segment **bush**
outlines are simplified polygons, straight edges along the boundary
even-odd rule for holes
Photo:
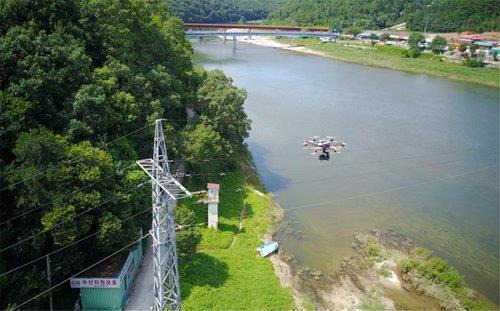
[[[468,46],[467,45],[462,43],[461,45],[460,43],[459,50],[459,51],[463,53],[464,52],[466,51]]]
[[[473,68],[481,68],[485,67],[486,64],[482,59],[478,58],[467,58],[463,63],[465,66]]]
[[[418,58],[421,54],[420,50],[412,48],[411,49],[403,51],[402,54],[404,58]]]
[[[375,244],[368,244],[365,249],[365,252],[368,256],[373,257],[379,257],[381,254],[381,249],[379,245]]]
[[[389,40],[390,38],[390,34],[388,33],[383,33],[381,34],[379,39],[384,42]]]
[[[468,310],[477,309],[481,309],[482,307],[481,303],[477,300],[475,296],[467,286],[464,280],[457,270],[449,265],[445,260],[432,256],[428,250],[421,248],[417,248],[410,254],[410,259],[403,260],[398,264],[404,275],[412,275],[426,280],[428,284],[424,287],[429,288],[436,285],[441,286],[450,291],[460,302],[461,306]],[[413,282],[411,283],[418,288],[421,287],[417,283]],[[422,279],[418,283],[422,284]]]
[[[422,34],[418,33],[411,33],[408,40],[408,43],[411,49],[418,50],[420,49],[419,44],[423,43],[425,42],[425,38]]]
[[[433,52],[437,54],[440,54],[444,52],[448,44],[447,45],[447,41],[444,37],[438,36],[436,36],[432,41],[430,45],[430,47]]]
[[[351,34],[355,36],[362,32],[363,31],[362,28],[358,27],[351,27],[346,29],[346,33]]]

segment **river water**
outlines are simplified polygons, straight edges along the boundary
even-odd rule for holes
[[[342,258],[350,255],[353,232],[374,229],[390,229],[406,234],[420,244],[431,249],[459,269],[470,285],[498,304],[499,260],[499,96],[498,89],[423,75],[357,65],[319,57],[241,43],[235,46],[217,41],[193,42],[196,64],[202,64],[207,70],[221,69],[234,80],[235,85],[246,89],[248,93],[245,109],[253,122],[248,144],[262,179],[268,190],[276,195],[276,201],[284,208],[287,221],[299,234],[279,232],[277,237],[285,251],[292,254],[303,264],[328,273],[337,269]],[[315,135],[334,135],[349,142],[346,151],[321,162],[302,147],[303,140]]]

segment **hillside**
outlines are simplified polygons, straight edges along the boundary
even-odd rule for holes
[[[245,21],[265,19],[271,11],[275,10],[280,5],[285,1],[283,0],[209,0],[205,1],[189,0],[167,0],[166,2],[173,14],[179,17],[186,22],[226,23],[227,22],[237,22],[241,19]]]
[[[401,22],[407,22],[407,26],[410,30],[421,31],[425,30],[433,32],[447,32],[471,30],[476,31],[483,31],[498,30],[499,26],[498,7],[496,0],[480,0],[471,2],[466,0],[419,0],[415,1],[405,0],[400,1],[392,0],[304,0],[289,0],[280,7],[271,13],[268,20],[273,23],[278,24],[307,25],[321,25],[336,28],[359,27],[367,29],[381,29],[392,26]]]

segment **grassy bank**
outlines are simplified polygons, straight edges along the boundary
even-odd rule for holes
[[[181,281],[181,290],[183,301],[183,310],[205,310],[210,309],[241,310],[246,309],[285,310],[294,309],[292,293],[290,289],[281,287],[278,279],[274,272],[272,264],[268,259],[257,256],[255,248],[261,244],[260,238],[269,230],[273,223],[274,206],[269,195],[261,196],[255,191],[258,186],[255,176],[252,170],[249,176],[244,176],[243,171],[228,174],[223,178],[212,181],[221,183],[219,211],[219,230],[201,228],[202,240],[198,248],[198,252],[192,260],[180,265]],[[188,205],[196,214],[196,221],[200,223],[207,221],[207,205],[196,203],[195,198],[181,203]],[[240,218],[242,212],[244,208],[242,220],[240,225]]]
[[[442,57],[427,53],[423,53],[420,58],[403,58],[402,53],[403,49],[399,47],[389,46],[378,46],[372,47],[369,45],[360,43],[356,41],[341,41],[333,43],[320,43],[318,39],[296,39],[280,38],[277,42],[288,44],[299,45],[303,45],[309,49],[318,52],[323,53],[325,56],[340,60],[365,65],[387,68],[415,73],[420,73],[449,78],[455,80],[463,81],[498,87],[500,70],[491,68],[470,68],[463,65],[442,60]]]

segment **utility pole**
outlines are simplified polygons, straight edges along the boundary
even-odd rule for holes
[[[137,160],[137,164],[148,174],[152,181],[152,228],[150,232],[152,239],[154,270],[154,292],[155,296],[154,307],[155,311],[174,310],[181,310],[181,301],[179,281],[178,259],[177,255],[174,212],[174,203],[179,199],[192,196],[190,192],[185,188],[171,175],[168,161],[168,157],[162,124],[162,120],[160,119],[155,121],[155,131],[153,155],[152,159]]]
[[[51,277],[50,262],[49,255],[47,255],[46,258],[46,270],[48,285],[50,289],[52,287],[51,282]],[[53,306],[52,291],[50,291],[49,294],[49,303],[50,311],[54,310],[53,309]]]

